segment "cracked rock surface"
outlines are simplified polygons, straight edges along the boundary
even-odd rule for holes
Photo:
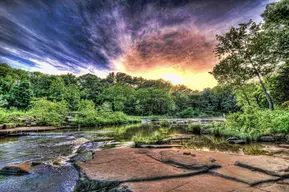
[[[87,191],[126,191],[147,192],[156,191],[160,192],[179,191],[197,191],[216,192],[220,191],[251,192],[267,191],[278,192],[289,191],[289,170],[289,161],[281,158],[266,156],[250,156],[233,154],[216,152],[210,152],[176,149],[143,149],[124,148],[120,149],[115,149],[100,151],[96,152],[91,160],[85,162],[81,162],[77,165],[86,179],[82,179],[83,183],[87,183],[88,189],[84,184],[80,185]],[[80,187],[75,191],[84,191]],[[100,185],[104,190],[99,190]]]

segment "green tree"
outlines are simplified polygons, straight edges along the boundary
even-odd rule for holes
[[[134,112],[134,105],[133,107],[134,102],[134,98],[135,92],[134,94],[134,89],[125,85],[117,84],[113,86],[105,89],[101,95],[102,103],[107,102],[111,103],[113,112],[114,111],[122,111],[131,114]]]
[[[152,87],[150,88],[145,88],[137,90],[136,95],[136,107],[140,115],[151,115],[156,114],[161,115],[166,114],[175,109],[175,104],[173,100],[171,95],[165,90]]]
[[[100,95],[107,86],[108,88],[108,83],[100,78],[94,75],[90,74],[87,74],[79,77],[78,78],[78,83],[80,88],[81,89],[79,90],[86,94],[82,94],[82,98],[84,99],[91,100],[97,105],[98,104],[100,104],[101,98],[99,98]]]
[[[248,105],[250,106],[251,104],[248,96],[244,88],[244,85],[249,78],[250,80],[250,73],[247,71],[241,66],[243,62],[234,54],[233,54],[221,60],[217,65],[216,65],[211,73],[215,78],[218,82],[220,84],[228,85],[232,87],[237,88],[241,90],[245,98]]]
[[[237,67],[244,70],[251,75],[251,79],[256,78],[258,79],[262,89],[267,99],[270,109],[274,111],[274,104],[272,99],[266,88],[266,87],[263,81],[263,77],[273,72],[276,66],[276,58],[272,52],[272,49],[267,49],[271,42],[270,36],[267,36],[266,33],[261,30],[261,25],[257,24],[252,21],[247,22],[249,23],[241,24],[238,28],[232,27],[229,32],[228,32],[223,35],[217,35],[217,39],[219,43],[216,48],[216,53],[220,58],[225,57],[228,55],[234,55],[243,63]]]
[[[8,103],[9,107],[15,107],[19,109],[26,109],[29,107],[32,97],[32,90],[29,82],[25,80],[26,81],[17,82],[14,84],[9,93],[8,98]]]

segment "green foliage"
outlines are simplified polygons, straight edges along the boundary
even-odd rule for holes
[[[1,125],[3,123],[8,123],[9,121],[9,117],[8,113],[5,109],[1,109],[0,107],[0,121]]]
[[[263,134],[274,133],[288,133],[289,129],[289,111],[285,110],[277,110],[273,111],[265,110],[258,110],[251,108],[249,108],[242,113],[240,112],[231,114],[226,117],[227,121],[226,123],[226,127],[227,129],[235,132],[248,134],[254,137],[256,137]]]
[[[200,117],[198,116],[203,115],[199,112],[201,111],[195,110],[191,107],[189,107],[187,108],[181,112],[177,114],[179,115],[178,116],[183,118],[196,117]]]
[[[189,127],[185,127],[185,130],[193,133],[194,134],[200,134],[201,133],[202,125],[200,124],[191,124],[189,125],[187,126]]]
[[[10,107],[15,107],[19,109],[27,109],[30,104],[32,97],[32,90],[29,82],[27,81],[21,81],[20,83],[16,82],[12,87],[9,93],[9,95],[7,99],[9,108]]]
[[[96,109],[94,104],[92,101],[88,100],[81,100],[78,107],[79,114],[76,116],[76,120],[77,124],[79,124],[85,126],[108,125],[129,123],[136,123],[140,122],[140,118],[130,117],[128,116],[122,112],[114,112],[108,111],[100,107]]]
[[[168,134],[168,129],[166,128],[162,128],[157,131],[154,131],[153,133],[149,135],[145,135],[141,133],[136,134],[133,138],[132,140],[134,141],[136,146],[139,146],[141,144],[159,144],[163,143],[166,138],[168,138],[167,132]]]
[[[160,123],[161,126],[169,126],[171,124],[168,120],[164,119],[165,120],[161,120]]]
[[[31,110],[27,112],[29,115],[37,119],[38,120],[40,125],[45,125],[60,126],[62,122],[64,122],[66,116],[68,112],[68,106],[66,102],[64,101],[58,101],[60,102],[54,101],[50,101],[44,98],[40,99],[32,102],[32,106]]]
[[[137,100],[136,105],[136,109],[138,109],[137,114],[142,115],[151,115],[155,114],[157,115],[166,114],[174,110],[175,106],[175,104],[170,94],[164,89],[160,89],[152,87],[150,88],[145,88],[137,90],[136,95]]]

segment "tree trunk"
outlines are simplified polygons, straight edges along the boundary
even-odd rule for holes
[[[259,81],[261,85],[263,91],[266,96],[266,98],[269,104],[269,109],[273,111],[274,109],[274,104],[272,99],[270,95],[267,91],[265,86],[259,73],[257,71],[256,75],[257,74]]]
[[[251,104],[247,94],[246,93],[242,85],[240,83],[240,87],[244,96],[245,96],[245,100],[246,100],[249,106],[251,106]]]

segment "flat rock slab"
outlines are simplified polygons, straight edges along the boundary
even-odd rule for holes
[[[163,180],[154,181],[138,182],[133,182],[123,183],[122,185],[128,187],[131,191],[136,192],[154,192],[152,191],[161,192],[170,192],[168,191],[177,192],[195,192],[193,191],[202,192],[228,192],[247,187],[246,185],[241,183],[210,175],[206,174],[202,174],[204,175],[199,175],[191,177],[182,178],[178,178]]]
[[[126,148],[116,149],[100,151],[95,153],[92,160],[90,160],[84,163],[82,162],[79,163],[80,168],[85,172],[89,179],[99,181],[118,182],[140,180],[148,180],[160,178],[164,178],[184,176],[192,175],[196,174],[200,171],[202,172],[203,170],[186,170],[165,164],[155,159],[150,157],[143,153],[137,153],[140,151],[136,149]]]
[[[255,170],[257,170],[268,174],[277,176],[288,177],[289,175],[289,160],[287,160],[280,158],[274,157],[262,156],[262,158],[256,156],[254,160],[254,158],[250,158],[245,160],[239,161],[236,162],[236,165],[250,169]]]
[[[279,179],[279,177],[277,177],[265,174],[260,172],[248,170],[249,169],[239,167],[237,166],[232,165],[230,166],[225,166],[219,169],[218,169],[211,171],[213,173],[223,177],[245,183],[251,185],[255,185],[255,184],[267,181],[274,181]]]
[[[196,155],[195,153],[189,151],[183,150],[161,150],[157,151],[149,151],[143,152],[146,154],[162,162],[175,165],[178,166],[188,169],[194,169],[213,168],[220,167],[215,161],[213,158],[209,157],[205,157],[199,154]]]
[[[96,152],[93,156],[93,159],[86,162],[80,162],[79,166],[90,180],[106,183],[120,183],[122,187],[127,186],[129,190],[136,191],[161,191],[213,191],[257,192],[264,191],[288,191],[288,180],[281,180],[286,177],[289,163],[285,159],[268,156],[253,156],[241,155],[217,152],[210,152],[179,149],[149,149],[124,148],[120,149],[113,149]]]
[[[289,185],[287,184],[271,183],[265,183],[267,184],[263,184],[259,186],[257,186],[258,189],[268,192],[288,192],[289,190]]]

